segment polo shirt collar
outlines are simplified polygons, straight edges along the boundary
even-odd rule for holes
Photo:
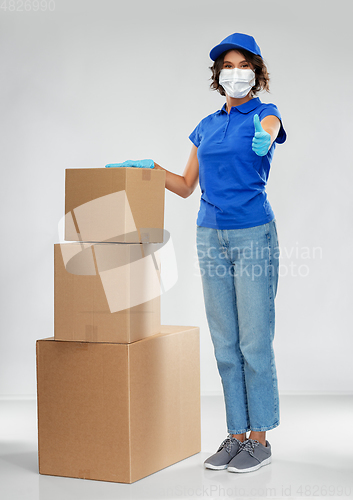
[[[231,108],[231,113],[233,109],[245,114],[255,109],[262,104],[259,98],[257,97],[253,98],[239,106],[235,106]],[[224,104],[220,111],[222,112],[223,111],[227,114],[226,103],[224,103]]]

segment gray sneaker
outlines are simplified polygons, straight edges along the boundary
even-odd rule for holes
[[[236,438],[235,438],[229,433],[227,438],[222,442],[217,451],[217,452],[204,461],[204,466],[209,469],[220,470],[228,468],[228,463],[235,457],[242,442]]]
[[[248,472],[256,470],[263,466],[271,463],[271,444],[266,439],[266,446],[253,439],[248,439],[240,444],[239,450],[236,456],[230,461],[228,468],[228,472]]]

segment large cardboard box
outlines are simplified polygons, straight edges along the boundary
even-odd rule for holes
[[[54,339],[56,340],[130,343],[160,332],[161,323],[160,302],[161,287],[160,279],[161,261],[159,253],[160,244],[148,243],[143,244],[109,243],[71,243],[54,244]]]
[[[76,241],[110,241],[131,243],[142,242],[163,242],[164,214],[165,184],[166,171],[157,169],[126,167],[111,168],[65,169],[65,240]]]
[[[201,451],[200,372],[199,328],[191,326],[163,326],[160,334],[129,344],[56,341],[52,338],[37,340],[37,380],[39,473],[43,474],[126,483],[132,483]]]

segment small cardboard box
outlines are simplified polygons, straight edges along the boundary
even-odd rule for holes
[[[161,291],[160,274],[161,265],[159,251],[160,244],[148,243],[143,244],[139,243],[130,244],[122,243],[71,243],[54,244],[54,339],[56,340],[130,343],[160,332],[161,325],[160,298]]]
[[[154,336],[129,344],[56,341],[52,338],[36,340],[37,362],[38,450],[40,474],[126,483],[132,483],[201,451],[200,371],[199,328],[190,326],[162,326],[162,331]]]
[[[65,169],[65,233],[64,240],[69,241],[90,241],[94,242],[107,241],[132,243],[141,242],[163,242],[164,214],[165,184],[166,171],[158,169],[126,167],[114,167],[110,168]]]

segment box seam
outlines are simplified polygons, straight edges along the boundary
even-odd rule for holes
[[[131,367],[130,352],[129,343],[126,347],[127,351],[127,355],[128,371],[127,369],[128,375],[128,395],[127,393],[128,401],[128,424],[129,428],[128,432],[129,440],[128,438],[129,446],[129,480],[131,483],[132,473],[132,465],[131,444],[131,382],[130,371]]]
[[[36,366],[37,386],[37,422],[38,442],[38,470],[40,474],[40,445],[39,416],[39,406],[40,408],[39,401],[39,389],[38,385],[39,381],[38,375],[39,371],[38,368],[39,362],[38,364],[39,352],[39,343],[37,339],[36,344]]]

